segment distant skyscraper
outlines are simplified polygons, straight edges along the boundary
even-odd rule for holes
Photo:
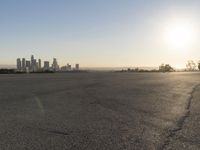
[[[22,58],[22,70],[25,71],[26,71],[26,62],[25,58]]]
[[[49,70],[49,62],[48,61],[44,61],[44,68],[42,68],[46,71]]]
[[[55,57],[53,60],[52,68],[54,71],[58,71],[59,70],[59,66]]]
[[[40,63],[36,62],[36,70],[40,69],[39,68],[39,64]]]
[[[27,68],[30,72],[31,66],[31,65],[30,61],[26,61],[26,70]]]
[[[75,66],[75,70],[79,70],[79,64],[76,64]]]
[[[41,69],[41,59],[38,59],[38,69]]]
[[[35,56],[31,55],[31,62],[30,60],[31,71],[33,71],[34,67],[34,57]]]
[[[33,67],[34,61],[34,57],[35,56],[31,55],[31,67]]]
[[[70,71],[71,69],[71,65],[67,64],[67,70]]]
[[[19,57],[17,60],[17,70],[19,71],[23,70],[22,69],[21,59]]]
[[[33,71],[37,71],[38,67],[37,66],[37,60],[35,58],[33,61]]]

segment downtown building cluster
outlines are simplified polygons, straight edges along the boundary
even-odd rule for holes
[[[72,69],[72,66],[68,64],[65,66],[59,67],[58,63],[56,58],[53,58],[53,62],[51,66],[49,61],[44,61],[42,66],[42,60],[40,59],[36,60],[32,54],[31,59],[32,60],[27,60],[24,58],[20,59],[22,58],[17,58],[16,64],[17,70],[17,71],[22,72],[35,72],[48,71],[52,71],[56,72],[61,71],[68,71],[77,70],[78,72],[79,68],[79,64],[76,64],[74,69],[73,67]]]

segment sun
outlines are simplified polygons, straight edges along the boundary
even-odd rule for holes
[[[168,47],[172,48],[170,49],[183,50],[181,51],[191,48],[193,46],[196,39],[195,38],[195,33],[194,26],[192,24],[185,22],[176,22],[168,25],[165,30],[165,40],[167,43]]]

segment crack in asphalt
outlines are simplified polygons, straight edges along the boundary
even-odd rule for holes
[[[166,149],[164,148],[170,144],[170,139],[175,136],[178,131],[182,130],[185,120],[189,117],[190,113],[190,109],[192,100],[194,96],[193,96],[197,89],[200,85],[200,84],[196,84],[198,85],[195,85],[189,95],[190,95],[187,101],[187,103],[185,109],[185,113],[180,118],[177,122],[176,127],[172,128],[174,129],[168,130],[168,132],[167,136],[166,136],[164,141],[158,148],[158,150],[161,150]]]

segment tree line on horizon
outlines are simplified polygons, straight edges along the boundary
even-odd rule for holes
[[[196,64],[193,60],[189,60],[186,65],[186,69],[188,69],[185,71],[194,71],[199,70],[200,72],[200,62],[199,60]]]
[[[149,70],[141,69],[137,67],[133,69],[129,68],[126,70],[122,69],[121,72],[176,72],[177,70],[169,64],[161,64],[158,69]],[[200,72],[200,62],[199,60],[196,64],[193,60],[189,60],[186,64],[186,68],[180,71],[190,72],[193,71],[197,71],[199,70]]]

